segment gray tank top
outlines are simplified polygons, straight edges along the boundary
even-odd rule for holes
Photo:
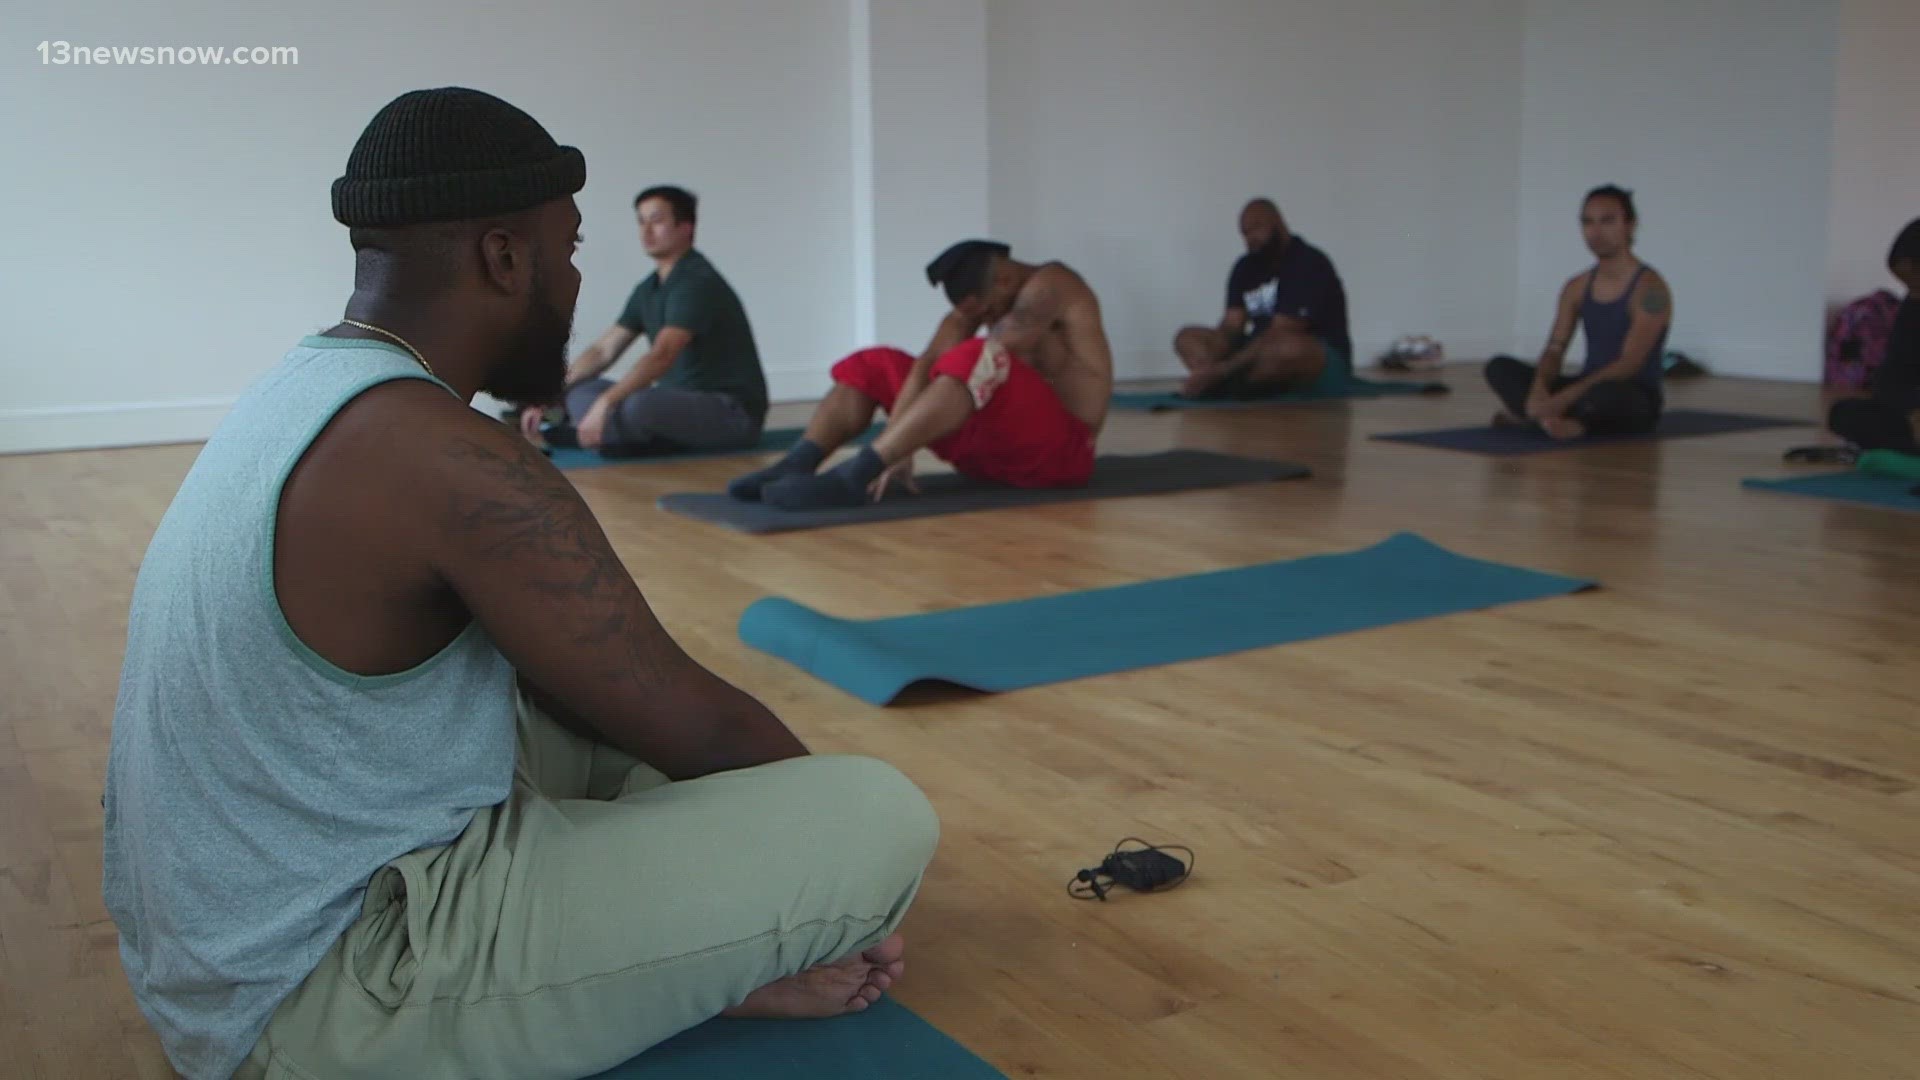
[[[509,796],[516,756],[513,669],[476,622],[433,658],[405,672],[365,678],[334,667],[301,642],[282,615],[271,571],[280,486],[309,443],[341,406],[372,385],[398,378],[428,378],[410,355],[376,342],[305,338],[239,400],[199,455],[158,527],[139,571],[132,600],[107,773],[103,892],[121,935],[121,960],[137,1001],[179,1072],[192,1078],[228,1077],[256,1043],[271,1014],[358,916],[366,882],[382,865],[410,851],[453,841],[480,808]]]
[[[1599,303],[1593,295],[1597,271],[1590,273],[1580,309],[1580,321],[1586,340],[1586,357],[1581,371],[1592,372],[1612,363],[1621,356],[1632,321],[1631,303],[1636,288],[1648,268],[1642,263],[1620,297],[1611,303]],[[1634,376],[1635,381],[1658,391],[1663,380],[1667,333],[1664,329],[1650,350],[1645,362]]]

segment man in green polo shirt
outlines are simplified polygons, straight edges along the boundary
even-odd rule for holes
[[[753,333],[740,298],[707,258],[693,246],[698,204],[694,195],[678,187],[660,186],[642,191],[634,202],[642,244],[657,269],[635,288],[617,322],[570,364],[564,398],[569,425],[546,428],[545,438],[551,445],[575,444],[617,457],[688,449],[709,450],[757,446],[768,406],[768,392]],[[641,334],[650,340],[648,351],[618,382],[601,376]],[[539,410],[522,413],[522,427],[530,439],[540,436]]]

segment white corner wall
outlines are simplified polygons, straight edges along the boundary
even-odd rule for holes
[[[1842,0],[1836,62],[1835,115],[1832,148],[1832,189],[1825,301],[1835,307],[1883,287],[1899,295],[1905,290],[1889,273],[1885,256],[1900,228],[1920,215],[1920,62],[1920,3],[1915,0]]]
[[[856,320],[856,345],[887,344],[918,354],[950,306],[924,276],[924,266],[955,240],[986,234],[988,222],[988,172],[987,13],[985,0],[853,0],[856,43],[865,40],[865,72],[854,81],[866,90],[864,106],[856,90],[856,114],[868,117],[870,234],[857,237],[858,251],[872,261],[871,291],[862,293],[872,316]],[[822,370],[820,390],[828,388]]]
[[[352,253],[329,208],[329,185],[377,108],[406,89],[461,83],[517,103],[588,159],[576,348],[612,322],[632,286],[652,268],[638,245],[631,198],[651,182],[682,182],[703,198],[698,242],[745,297],[775,392],[813,391],[821,365],[847,345],[853,300],[850,63],[846,0],[711,0],[694,6],[657,0],[479,8],[444,0],[405,4],[350,0],[287,11],[194,0],[139,5],[127,0],[33,0],[9,6],[9,63],[0,66],[0,142],[19,150],[0,173],[0,203],[10,208],[6,372],[10,399],[0,405],[0,451],[203,439],[237,393],[300,336],[335,322],[352,288]],[[280,67],[40,65],[40,38],[90,45],[180,44],[298,46],[299,64]]]
[[[1432,333],[1460,357],[1506,348],[1513,321],[1522,4],[1519,0],[1464,0],[1439,7],[1414,0],[1377,0],[1354,8],[1327,0],[1193,0],[1184,7],[1159,0],[989,0],[989,89],[992,226],[1020,257],[1064,260],[1085,273],[1101,296],[1122,377],[1176,373],[1171,341],[1179,326],[1219,320],[1230,265],[1244,250],[1235,224],[1246,199],[1262,194],[1276,199],[1295,230],[1328,252],[1345,281],[1357,353],[1363,364],[1401,333]]]
[[[1572,0],[1530,0],[1527,17],[1521,147],[1518,282],[1515,335],[1523,356],[1537,354],[1549,331],[1555,294],[1568,277],[1592,262],[1576,224],[1583,192],[1610,181],[1634,190],[1641,217],[1638,254],[1669,278],[1676,301],[1670,347],[1689,352],[1720,373],[1806,381],[1819,378],[1828,256],[1828,212],[1834,106],[1835,0],[1617,0],[1600,6]]]
[[[335,320],[351,288],[351,256],[326,191],[371,112],[404,89],[455,83],[483,87],[523,106],[589,159],[576,348],[607,325],[648,266],[633,230],[631,196],[651,182],[684,183],[704,200],[698,241],[745,297],[778,400],[817,397],[836,358],[875,341],[918,350],[945,307],[921,268],[961,236],[997,235],[1025,257],[1073,262],[1101,291],[1122,377],[1177,372],[1169,341],[1179,325],[1217,320],[1245,199],[1269,194],[1342,271],[1362,362],[1400,333],[1432,333],[1457,357],[1538,350],[1557,285],[1588,261],[1574,221],[1580,193],[1609,180],[1637,189],[1644,216],[1641,252],[1676,284],[1675,344],[1724,373],[1815,380],[1825,305],[1886,283],[1883,254],[1894,229],[1920,211],[1915,99],[1920,7],[1903,0],[1622,0],[1592,9],[1569,0],[1372,0],[1362,12],[1330,0],[1198,0],[1186,9],[1157,0],[717,0],[703,5],[565,0],[552,9],[342,3],[269,12],[228,0],[14,0],[8,25],[22,61],[0,67],[0,140],[24,150],[0,176],[13,245],[0,451],[202,439],[240,390],[300,336]],[[293,45],[300,63],[268,67],[40,64],[40,38],[90,45]]]

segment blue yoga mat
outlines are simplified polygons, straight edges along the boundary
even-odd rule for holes
[[[890,998],[858,1014],[828,1020],[792,1021],[717,1019],[678,1035],[628,1062],[588,1080],[1005,1080],[1004,1074]]]
[[[1571,441],[1554,440],[1534,427],[1495,427],[1489,424],[1429,431],[1373,435],[1372,439],[1494,455],[1534,453],[1598,445],[1705,436],[1787,427],[1812,426],[1807,420],[1705,410],[1676,409],[1665,412],[1656,431],[1642,435],[1595,436]]]
[[[1908,478],[1880,476],[1852,471],[1775,479],[1749,478],[1742,481],[1742,487],[1911,511],[1920,511],[1920,497],[1912,494],[1917,482]]]
[[[1122,410],[1159,412],[1171,410],[1252,408],[1272,405],[1397,395],[1438,395],[1450,392],[1446,384],[1375,381],[1355,378],[1340,388],[1332,390],[1299,391],[1247,399],[1230,399],[1188,398],[1172,392],[1122,392],[1111,397],[1111,407]]]
[[[678,450],[632,455],[604,455],[597,450],[574,448],[552,448],[547,455],[559,469],[566,471],[606,466],[736,456],[783,451],[791,448],[805,433],[804,427],[764,429],[756,446],[715,450]],[[877,437],[884,428],[876,423],[855,441],[856,445],[866,443]]]
[[[743,613],[738,632],[745,643],[788,662],[870,704],[886,705],[914,683],[932,681],[995,692],[1214,656],[1584,590],[1594,583],[1460,556],[1411,533],[1400,533],[1368,549],[1025,600],[868,621],[840,620],[779,597],[758,600]]]

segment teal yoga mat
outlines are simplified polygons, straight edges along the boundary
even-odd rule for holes
[[[858,1014],[829,1020],[791,1021],[716,1019],[686,1032],[591,1080],[1005,1080],[1004,1074],[890,998]]]
[[[1004,603],[868,621],[838,619],[779,597],[758,600],[743,613],[738,630],[743,641],[871,704],[886,705],[914,683],[937,682],[996,692],[1220,655],[1594,588],[1592,582],[1464,557],[1411,533],[1401,533],[1366,549]]]
[[[561,470],[566,471],[608,466],[748,455],[783,451],[792,447],[806,433],[804,428],[765,428],[756,446],[716,450],[679,450],[633,455],[603,455],[599,451],[579,448],[553,448],[548,453],[549,459]],[[856,445],[871,441],[884,429],[877,423],[855,441]]]
[[[1187,398],[1171,392],[1120,392],[1111,397],[1111,407],[1122,410],[1153,412],[1192,409],[1229,409],[1262,407],[1271,405],[1399,395],[1437,395],[1449,393],[1449,388],[1443,383],[1388,382],[1354,378],[1338,389],[1301,391],[1246,399],[1224,398]]]
[[[1920,511],[1920,497],[1912,493],[1917,481],[1900,477],[1881,476],[1858,472],[1843,472],[1774,479],[1750,478],[1742,480],[1742,487],[1910,511]]]

